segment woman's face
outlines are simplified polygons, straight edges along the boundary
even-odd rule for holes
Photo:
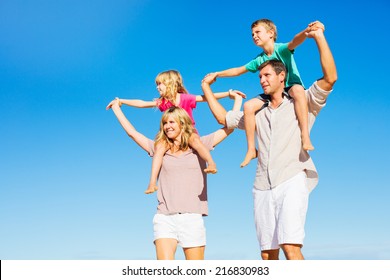
[[[174,140],[179,140],[181,135],[181,127],[179,123],[171,116],[167,116],[169,117],[163,122],[163,129],[165,134],[169,139]]]

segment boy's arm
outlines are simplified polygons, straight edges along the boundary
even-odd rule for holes
[[[293,50],[305,41],[306,37],[307,29],[306,29],[302,31],[294,36],[294,37],[288,44],[288,48],[291,52]]]
[[[293,50],[297,47],[304,42],[307,37],[307,36],[310,31],[314,31],[321,28],[323,30],[325,30],[324,26],[321,22],[317,21],[310,23],[307,28],[295,35],[293,39],[288,43],[288,48],[289,50]]]
[[[214,78],[221,77],[231,77],[238,76],[247,72],[249,72],[248,71],[245,66],[239,66],[241,67],[236,67],[224,70],[223,71],[213,72],[206,75],[203,80],[209,75],[212,75],[216,77]]]

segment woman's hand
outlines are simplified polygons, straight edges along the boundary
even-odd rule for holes
[[[119,107],[117,108],[121,107],[122,103],[118,97],[117,97],[109,103],[106,108],[106,110],[108,110],[114,107]]]

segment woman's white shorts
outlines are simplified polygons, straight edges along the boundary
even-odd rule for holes
[[[155,214],[153,221],[154,233],[154,241],[158,239],[165,238],[169,238],[176,239],[179,245],[183,248],[187,248],[205,246],[206,244],[206,231],[203,218],[201,214],[187,213],[181,214],[174,214],[170,215],[160,214]]]
[[[305,171],[300,173],[270,190],[263,191],[253,188],[254,206],[254,216],[257,236],[260,246],[260,251],[278,249],[283,244],[296,244],[303,245],[305,233],[304,228],[308,204],[309,191],[307,187]]]

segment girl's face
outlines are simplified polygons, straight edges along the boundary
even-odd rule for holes
[[[166,92],[166,88],[165,84],[161,83],[162,82],[157,82],[157,89],[160,95],[160,96],[164,96]]]
[[[181,133],[182,133],[180,124],[171,116],[169,116],[163,123],[163,129],[165,134],[169,139],[174,140],[180,140]]]

